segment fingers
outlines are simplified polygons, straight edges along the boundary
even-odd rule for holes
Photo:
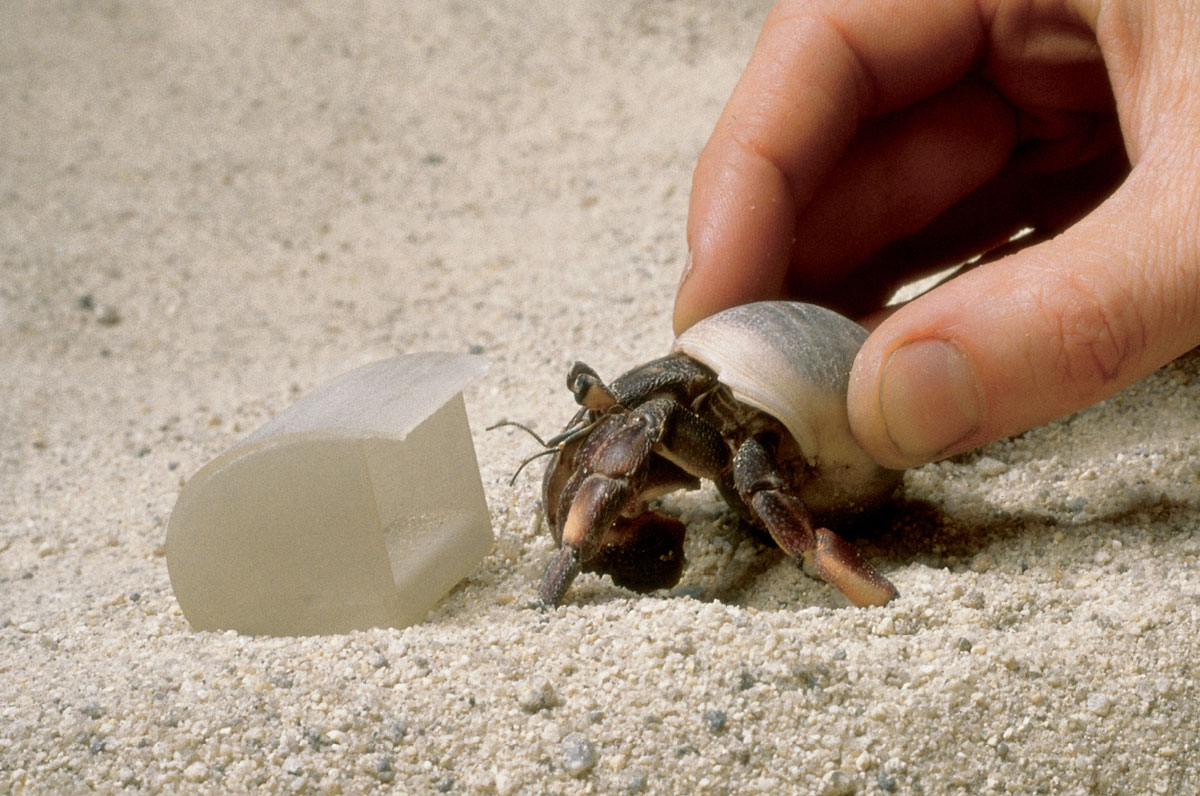
[[[698,162],[694,177],[688,225],[689,264],[677,298],[675,323],[677,331],[724,306],[781,294],[790,261],[798,207],[806,207],[844,152],[863,121],[933,95],[956,82],[966,71],[984,43],[979,18],[971,4],[946,0],[929,0],[916,8],[910,1],[840,2],[833,0],[797,0],[778,4],[768,18],[751,59]]]
[[[895,312],[878,326],[864,345],[852,371],[848,400],[852,429],[865,449],[884,465],[913,466],[1016,433],[1101,400],[1200,343],[1200,228],[1195,224],[1200,201],[1200,105],[1195,90],[1194,54],[1200,29],[1195,20],[1165,18],[1181,10],[1173,3],[1142,7],[1155,20],[1140,20],[1128,7],[1096,27],[1112,76],[1126,147],[1135,166],[1122,186],[1105,202],[1058,237],[962,275]],[[1152,28],[1169,34],[1157,41],[1136,34]]]
[[[999,4],[956,2],[798,0],[778,5],[696,168],[688,218],[689,264],[676,299],[676,330],[728,305],[795,292],[835,299],[840,286],[855,282],[859,309],[869,310],[902,272],[999,244],[1019,224],[1034,223],[1045,242],[964,274],[882,320],[854,364],[849,398],[852,427],[866,449],[883,464],[908,467],[1010,435],[1102,399],[1200,342],[1200,117],[1194,56],[1200,27],[1191,5],[1091,1]],[[969,119],[945,111],[989,98],[957,84],[973,66],[1020,109],[1011,128],[992,138],[973,134]],[[992,159],[1008,146],[1011,157],[998,168]],[[1102,204],[1094,207],[1128,172],[1128,180]]]
[[[1195,225],[1195,208],[1200,201],[1199,164],[1193,154],[1189,167],[1168,173],[1151,167],[1134,170],[1126,184],[1097,210],[1057,238],[961,276],[904,307],[883,322],[863,346],[852,372],[849,396],[850,424],[863,447],[884,466],[913,466],[1019,432],[1101,400],[1200,343],[1200,234]]]
[[[1029,173],[1022,158],[1013,159],[999,174],[916,233],[892,241],[859,264],[838,283],[826,288],[796,269],[789,284],[790,293],[838,311],[863,323],[868,316],[880,310],[898,288],[921,277],[964,263],[978,255],[988,262],[1051,238],[1092,211],[1117,188],[1129,173],[1129,163],[1114,131],[1111,147],[1088,163],[1063,171]],[[1019,241],[1012,238],[1021,230],[1030,230]]]
[[[787,292],[807,297],[826,291],[886,244],[919,231],[1004,168],[1014,144],[1014,114],[994,90],[981,83],[967,80],[915,105],[876,121],[857,138],[831,175],[814,195],[809,206],[799,214]]]

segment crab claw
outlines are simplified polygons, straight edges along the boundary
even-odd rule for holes
[[[679,582],[685,562],[683,548],[686,526],[677,519],[655,512],[648,511],[634,518],[621,518],[611,526],[601,538],[593,556],[583,564],[583,570],[608,574],[617,585],[639,592],[646,592],[674,586]]]
[[[553,606],[559,603],[575,577],[582,571],[609,575],[616,585],[638,592],[645,592],[671,587],[678,583],[685,563],[683,547],[687,527],[677,519],[655,512],[649,511],[632,518],[619,517],[602,534],[586,558],[574,544],[565,543],[546,569],[539,591],[539,599],[543,605]]]
[[[546,570],[539,591],[539,598],[543,604],[551,606],[558,604],[574,579],[581,570],[582,562],[591,558],[604,531],[617,521],[621,510],[628,501],[632,493],[627,481],[608,477],[601,474],[592,474],[585,478],[573,495],[561,534],[561,548]]]

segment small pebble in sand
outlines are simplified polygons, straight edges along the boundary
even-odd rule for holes
[[[992,477],[1000,475],[1008,471],[1009,465],[1001,460],[988,456],[982,456],[975,463],[976,468],[981,475],[988,477]]]
[[[558,704],[557,696],[552,686],[549,682],[543,680],[522,684],[517,694],[517,701],[524,711],[531,714],[554,707]]]
[[[183,773],[185,778],[190,782],[197,783],[207,780],[209,775],[209,769],[204,763],[197,761],[186,767]]]
[[[982,610],[985,606],[985,598],[983,592],[978,590],[974,590],[961,597],[960,602],[964,607],[977,610]]]
[[[1090,712],[1097,716],[1106,716],[1111,710],[1112,704],[1112,700],[1108,695],[1101,693],[1092,693],[1087,698],[1087,707]]]
[[[493,780],[493,786],[498,796],[510,796],[519,791],[519,785],[510,774],[504,771],[498,770],[494,773]]]
[[[641,771],[630,771],[625,774],[621,781],[623,792],[630,794],[638,794],[646,792],[648,785],[648,778],[645,772]]]
[[[573,777],[580,777],[588,773],[595,765],[597,761],[597,755],[594,745],[582,734],[577,732],[567,735],[562,742],[562,750],[565,770]]]
[[[714,733],[718,733],[724,730],[726,725],[727,717],[726,712],[719,710],[709,710],[704,713],[704,719],[709,729]]]
[[[828,773],[822,778],[818,792],[822,796],[850,796],[858,791],[855,781],[840,771],[836,770]]]
[[[107,304],[97,305],[94,311],[94,317],[97,323],[103,326],[113,326],[119,323],[122,319],[119,311],[114,306]]]

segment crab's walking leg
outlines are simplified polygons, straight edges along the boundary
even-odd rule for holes
[[[583,362],[575,362],[568,374],[567,386],[580,406],[596,412],[604,412],[618,404],[631,409],[639,406],[654,396],[669,396],[681,400],[700,395],[717,384],[716,374],[706,366],[688,357],[672,354],[652,361],[619,377],[609,385],[605,384],[594,370]]]
[[[895,587],[857,552],[854,547],[826,528],[814,528],[811,515],[802,501],[787,485],[770,453],[758,439],[752,438],[742,444],[735,455],[733,464],[734,484],[743,501],[762,522],[778,545],[793,558],[803,558],[817,576],[829,583],[856,605],[883,605],[898,595]]]
[[[572,545],[563,545],[545,570],[538,594],[539,600],[543,606],[556,606],[562,599],[570,585],[581,570],[579,549]]]

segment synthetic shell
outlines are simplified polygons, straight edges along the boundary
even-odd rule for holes
[[[899,480],[901,473],[880,467],[863,451],[851,433],[846,408],[846,395],[851,365],[868,332],[849,319],[825,308],[798,302],[772,301],[741,305],[716,314],[694,325],[675,340],[671,351],[688,355],[713,369],[737,399],[774,417],[788,429],[814,473],[801,490],[802,497],[813,511],[823,512],[867,506],[889,496]]]

